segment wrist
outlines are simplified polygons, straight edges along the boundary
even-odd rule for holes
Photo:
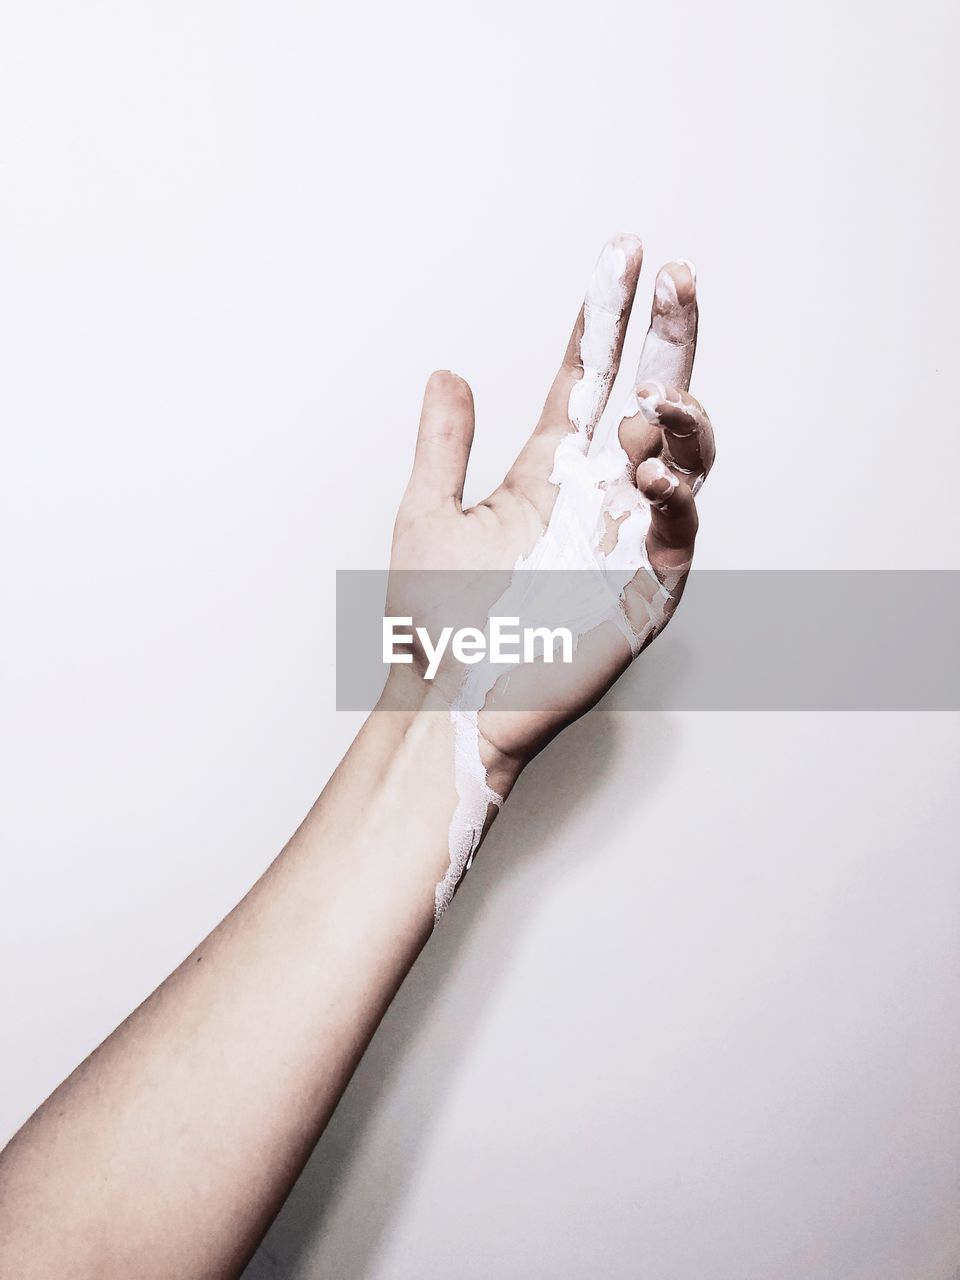
[[[383,720],[391,726],[391,732],[397,738],[437,734],[450,736],[450,759],[453,763],[453,746],[451,700],[448,692],[423,680],[416,670],[408,666],[395,666],[391,670],[380,698],[369,719],[373,721]],[[501,741],[510,735],[497,733],[498,720],[508,712],[480,712],[478,719],[478,748],[488,787],[506,799],[531,755],[514,750]]]

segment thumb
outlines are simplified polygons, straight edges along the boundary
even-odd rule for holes
[[[430,376],[425,389],[412,475],[407,492],[409,498],[433,504],[452,498],[459,503],[462,498],[467,465],[474,432],[474,405],[472,391],[465,380],[450,371],[437,371]]]

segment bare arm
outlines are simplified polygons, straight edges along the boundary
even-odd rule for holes
[[[453,799],[438,780],[449,775],[451,729],[445,716],[374,712],[301,828],[254,888],[183,964],[60,1086],[9,1145],[0,1164],[0,1272],[21,1277],[227,1277],[240,1272],[302,1168],[377,1024],[433,926],[433,893],[447,863],[447,830]]]
[[[386,1008],[429,935],[438,914],[524,764],[567,723],[592,705],[669,619],[682,591],[697,528],[694,494],[713,460],[712,432],[701,408],[686,392],[697,337],[694,274],[685,264],[673,264],[658,275],[652,322],[623,420],[606,442],[593,437],[617,369],[640,267],[640,242],[624,236],[605,249],[538,426],[499,490],[469,512],[460,503],[474,424],[470,388],[453,374],[434,375],[427,387],[413,475],[398,517],[391,564],[395,569],[496,567],[534,573],[570,561],[621,583],[579,626],[576,664],[508,710],[490,704],[496,681],[463,686],[447,701],[410,666],[392,675],[387,694],[402,690],[407,711],[376,709],[294,838],[245,898],[197,949],[42,1106],[0,1156],[0,1272],[19,1278],[208,1280],[239,1275],[304,1164]],[[475,758],[478,777],[462,781],[454,750]]]

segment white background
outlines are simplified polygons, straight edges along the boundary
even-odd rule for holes
[[[333,571],[382,565],[411,453],[421,387],[431,367],[453,367],[473,383],[480,417],[467,499],[491,489],[533,425],[603,239],[622,228],[645,238],[644,312],[655,265],[680,254],[699,265],[702,335],[694,386],[718,427],[719,463],[702,497],[701,567],[958,568],[958,423],[951,372],[957,349],[956,18],[946,4],[445,4],[25,3],[0,4],[0,379],[4,749],[0,1137],[5,1137],[231,907],[287,837],[338,760],[358,720],[333,712]],[[524,777],[458,901],[389,1014],[312,1163],[248,1274],[253,1277],[731,1280],[952,1280],[960,1263],[959,727],[956,715],[652,715],[598,712],[570,731]]]

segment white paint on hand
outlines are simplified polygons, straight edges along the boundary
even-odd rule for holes
[[[580,352],[583,375],[571,390],[567,410],[573,430],[557,446],[550,481],[559,487],[548,524],[529,554],[519,558],[509,586],[490,610],[491,614],[536,618],[545,579],[540,571],[563,570],[583,571],[584,587],[576,592],[575,616],[562,619],[576,641],[602,623],[612,623],[622,634],[631,654],[635,656],[663,622],[670,593],[655,576],[646,553],[646,537],[650,522],[649,506],[635,486],[633,470],[612,422],[603,432],[596,432],[612,380],[626,302],[627,257],[622,247],[610,242],[599,257],[586,294]],[[439,920],[480,842],[490,806],[499,808],[503,799],[489,787],[480,751],[479,714],[501,671],[486,661],[466,672],[450,712],[455,732],[455,775],[458,803],[448,830],[450,864],[435,893],[435,923]],[[667,381],[679,360],[668,333],[657,335],[649,331],[636,383],[645,367],[655,369]],[[623,590],[643,570],[649,575],[646,622],[637,630],[624,608]],[[623,416],[641,413],[656,422],[656,404],[640,400],[632,390]],[[668,311],[677,306],[676,287],[667,273],[660,272],[657,289],[673,290],[672,298],[662,297]],[[602,551],[609,521],[619,520],[614,547]]]

